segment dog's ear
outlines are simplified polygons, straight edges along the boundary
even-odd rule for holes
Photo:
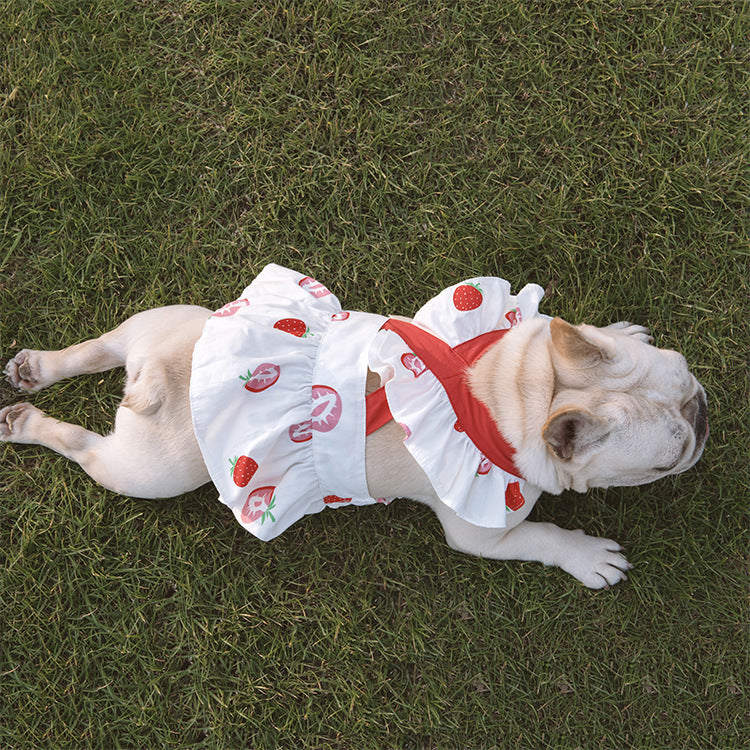
[[[560,318],[555,317],[550,324],[550,332],[553,350],[558,359],[568,366],[578,370],[592,368],[615,359],[617,353],[610,337],[603,335],[595,328],[591,326],[574,326]]]
[[[585,452],[603,440],[609,432],[609,427],[606,421],[597,417],[588,411],[574,408],[565,408],[555,413],[549,418],[542,431],[543,438],[548,447],[557,458],[567,461]]]

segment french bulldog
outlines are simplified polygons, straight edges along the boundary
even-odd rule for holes
[[[708,434],[706,394],[678,352],[655,348],[646,328],[623,322],[600,328],[539,316],[517,325],[483,353],[468,372],[468,384],[475,398],[484,405],[514,452],[515,463],[525,481],[523,507],[508,516],[505,528],[487,528],[467,522],[441,500],[424,471],[404,445],[404,428],[392,419],[366,438],[366,482],[371,497],[408,497],[427,504],[438,515],[450,548],[492,559],[538,561],[563,568],[589,588],[607,588],[625,579],[630,566],[617,542],[526,519],[540,494],[601,487],[641,485],[689,469],[700,459]],[[12,386],[32,394],[67,377],[125,367],[127,379],[113,432],[105,437],[48,416],[30,403],[19,403],[0,409],[0,442],[43,445],[78,463],[98,484],[123,495],[142,498],[174,497],[211,481],[191,420],[190,391],[192,354],[212,311],[202,307],[177,305],[140,312],[100,337],[56,351],[22,350],[7,363],[4,371]],[[366,393],[373,393],[380,385],[380,376],[368,371]]]

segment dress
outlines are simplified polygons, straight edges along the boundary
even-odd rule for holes
[[[391,499],[369,497],[365,472],[366,380],[368,368],[380,374],[392,416],[405,428],[405,445],[426,473],[441,500],[469,522],[488,527],[504,527],[506,502],[511,511],[522,504],[523,480],[490,463],[463,431],[442,386],[396,332],[382,328],[386,317],[342,309],[335,295],[314,279],[276,265],[268,265],[237,299],[211,315],[194,349],[190,393],[194,431],[213,482],[241,525],[262,540],[272,539],[306,515],[333,506],[373,504]],[[535,315],[543,290],[530,284],[515,298],[506,281],[486,276],[448,288],[421,308],[413,320],[453,347],[491,330],[505,329]]]

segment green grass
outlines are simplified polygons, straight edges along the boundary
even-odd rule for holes
[[[69,748],[740,748],[747,740],[746,515],[748,497],[748,271],[750,100],[747,2],[369,2],[308,2],[7,0],[0,21],[0,349],[3,361],[20,347],[53,348],[101,333],[138,310],[181,301],[219,307],[272,260],[324,280],[350,308],[410,314],[440,289],[468,275],[502,275],[516,287],[534,280],[549,290],[542,310],[598,325],[622,318],[651,325],[659,345],[681,349],[709,393],[712,434],[704,458],[690,473],[645,487],[541,499],[534,516],[620,540],[635,566],[629,581],[607,592],[590,593],[563,572],[533,564],[488,562],[450,552],[430,511],[408,502],[310,517],[270,544],[252,541],[206,488],[180,500],[151,503],[114,496],[91,483],[76,466],[40,448],[0,447],[0,747]],[[121,375],[110,374],[67,381],[33,398],[49,414],[105,431],[116,410]],[[2,383],[0,404],[19,399]]]

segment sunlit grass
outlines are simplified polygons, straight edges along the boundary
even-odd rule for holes
[[[251,539],[206,488],[180,500],[149,503],[115,496],[94,485],[78,468],[41,449],[2,446],[0,476],[0,744],[5,747],[442,748],[740,747],[746,695],[746,538],[748,414],[748,12],[738,3],[433,3],[95,2],[9,0],[0,20],[0,351],[3,361],[20,347],[55,348],[100,333],[143,308],[178,302],[221,306],[270,261],[295,267],[326,282],[348,307],[409,314],[448,284],[472,275],[501,275],[517,288],[532,280],[548,289],[543,312],[598,324],[624,318],[651,325],[659,345],[681,349],[709,393],[712,432],[705,458],[690,473],[641,488],[542,499],[535,517],[618,539],[635,565],[628,583],[594,594],[557,569],[471,559],[449,551],[432,513],[409,502],[311,517],[268,545]],[[115,411],[122,376],[112,373],[65,382],[33,398],[52,415],[106,431]],[[19,398],[3,383],[0,404]]]

